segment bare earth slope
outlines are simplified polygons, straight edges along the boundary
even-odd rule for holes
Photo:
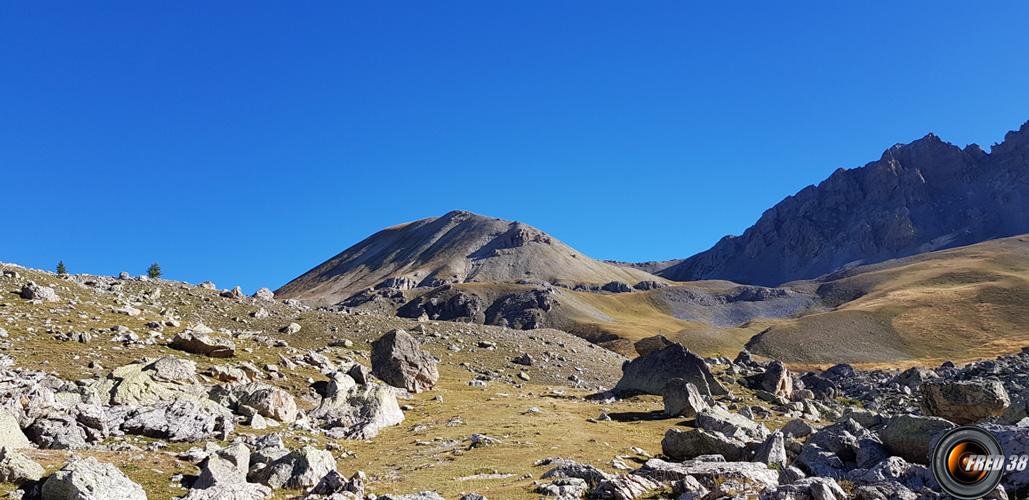
[[[657,273],[672,280],[720,279],[770,286],[793,280],[814,278],[839,269],[1029,232],[1029,123],[1010,133],[988,153],[973,144],[961,149],[931,134],[909,144],[889,147],[879,160],[856,169],[839,169],[818,186],[809,186],[766,211],[758,221],[740,236],[726,236],[710,249]]]
[[[452,211],[440,217],[425,219],[388,228],[373,235],[291,281],[276,292],[279,296],[301,299],[314,305],[331,305],[361,290],[372,287],[392,278],[408,287],[470,282],[509,282],[524,279],[542,280],[555,283],[602,283],[620,281],[632,284],[640,281],[660,279],[643,271],[620,267],[592,259],[536,228],[520,223],[487,217],[463,211]]]
[[[790,284],[801,289],[811,287],[833,310],[775,323],[747,344],[754,353],[801,364],[828,364],[842,362],[877,365],[916,362],[933,366],[946,359],[961,361],[1017,351],[1029,341],[1029,234],[864,266],[809,282]]]

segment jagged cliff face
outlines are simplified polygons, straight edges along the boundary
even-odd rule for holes
[[[890,147],[879,160],[857,169],[839,169],[819,185],[806,188],[766,211],[757,223],[738,236],[725,237],[713,247],[657,274],[673,280],[723,279],[750,284],[773,285],[794,280],[812,278],[846,267],[1029,232],[1029,121],[1018,132],[1011,132],[988,154],[974,144],[962,149],[929,135],[909,144]]]
[[[438,286],[447,283],[484,282],[510,282],[520,280],[541,280],[550,282],[599,284],[615,281],[634,283],[658,278],[643,271],[624,268],[591,259],[540,230],[526,224],[487,217],[464,211],[452,211],[440,217],[421,220],[385,229],[346,250],[285,285],[275,294],[304,300],[317,305],[334,304],[362,290],[375,286],[405,288]]]

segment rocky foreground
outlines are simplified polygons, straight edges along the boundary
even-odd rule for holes
[[[1029,353],[963,365],[901,371],[861,371],[841,364],[820,372],[792,372],[780,362],[755,359],[744,351],[733,358],[700,358],[682,346],[657,338],[639,344],[640,356],[631,361],[557,330],[521,330],[313,310],[296,301],[279,301],[267,289],[246,297],[241,290],[130,277],[62,276],[4,264],[0,286],[0,482],[12,498],[157,498],[224,499],[277,498],[702,498],[833,499],[942,498],[926,465],[932,438],[956,425],[979,422],[997,435],[1008,454],[1029,453]],[[1023,498],[1029,495],[1029,471],[1007,475],[993,498]]]

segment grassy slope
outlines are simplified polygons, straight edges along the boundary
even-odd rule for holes
[[[824,293],[832,297],[856,298],[844,302],[834,310],[779,322],[753,342],[755,353],[803,364],[826,364],[848,362],[866,365],[918,364],[935,365],[945,360],[966,361],[1017,351],[1029,341],[1029,236],[1018,236],[859,268],[821,286]]]

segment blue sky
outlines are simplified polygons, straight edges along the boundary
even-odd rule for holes
[[[168,277],[196,282],[211,278],[220,286],[276,287],[384,226],[461,209],[528,222],[596,258],[647,260],[686,257],[751,224],[772,204],[842,167],[855,167],[876,159],[886,147],[934,132],[953,143],[991,145],[1029,118],[1028,2],[710,2],[608,2],[591,0],[559,2],[1,2],[0,12],[0,182],[6,209],[0,236],[0,260],[49,269],[62,258],[72,272],[141,273],[151,261],[160,261]]]

